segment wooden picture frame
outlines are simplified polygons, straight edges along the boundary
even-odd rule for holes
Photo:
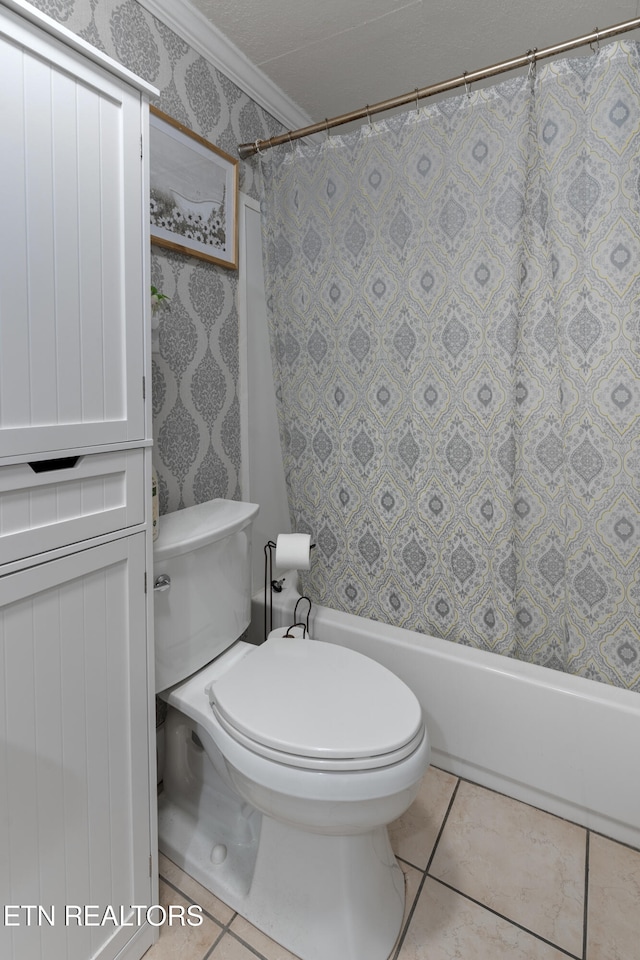
[[[239,162],[179,122],[152,106],[150,110],[150,210],[152,243],[212,262],[231,269],[238,269],[238,174]]]

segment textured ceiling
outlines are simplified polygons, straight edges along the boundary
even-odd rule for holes
[[[197,9],[316,122],[334,116],[521,55],[535,47],[539,49],[639,16],[640,0],[456,0],[184,0]],[[640,30],[627,35],[640,41]],[[572,55],[589,54],[588,47]]]

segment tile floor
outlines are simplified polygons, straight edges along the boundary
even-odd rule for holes
[[[417,800],[402,818],[390,826],[391,841],[406,877],[405,921],[392,960],[637,960],[640,956],[640,852],[561,819],[432,767],[427,773]],[[205,919],[200,927],[163,926],[159,941],[147,953],[144,960],[296,960],[291,953],[273,942],[203,888],[165,857],[160,857],[160,903],[202,906]]]

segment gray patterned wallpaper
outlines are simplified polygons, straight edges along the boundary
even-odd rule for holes
[[[153,354],[153,389],[154,461],[159,476],[160,510],[162,514],[215,497],[239,498],[240,440],[237,273],[178,253],[152,247],[152,283],[170,298],[169,304],[160,308],[159,350]],[[32,4],[161,90],[156,106],[233,156],[237,156],[237,143],[269,137],[283,130],[279,123],[179,36],[133,0],[32,0]],[[240,164],[240,189],[256,198],[255,160]]]

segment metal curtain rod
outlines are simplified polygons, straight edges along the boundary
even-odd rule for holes
[[[521,56],[438,83],[393,98],[320,122],[264,140],[258,140],[253,143],[245,143],[238,146],[239,156],[243,159],[281,144],[322,132],[343,124],[370,117],[375,114],[463,86],[515,69],[529,65],[543,59],[569,51],[578,47],[599,42],[640,27],[640,17],[600,30],[596,28],[592,33],[540,50],[534,49]]]

